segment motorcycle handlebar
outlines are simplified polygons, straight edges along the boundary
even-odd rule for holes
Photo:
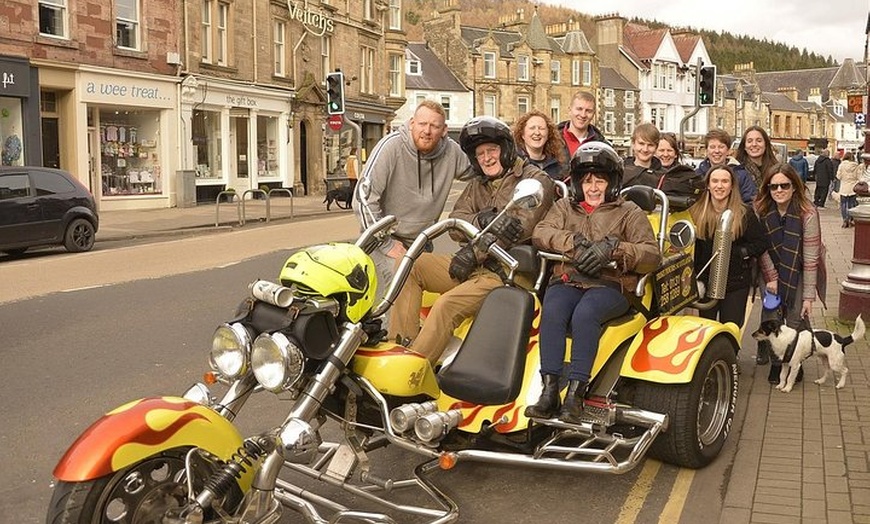
[[[480,230],[472,224],[464,220],[453,218],[448,218],[435,223],[422,231],[407,250],[400,263],[386,293],[381,301],[371,312],[371,317],[377,317],[382,315],[392,306],[405,283],[409,275],[414,262],[420,255],[426,251],[426,247],[436,238],[450,231],[457,231],[463,234],[470,242],[474,242],[480,235]],[[496,243],[492,243],[488,248],[488,253],[495,257],[498,261],[508,267],[512,275],[519,265],[518,261]],[[374,224],[370,230],[378,224]]]

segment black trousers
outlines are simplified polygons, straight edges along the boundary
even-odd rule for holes
[[[829,185],[822,186],[817,184],[815,189],[814,196],[814,204],[818,207],[824,207],[828,196],[829,189]]]
[[[718,302],[712,309],[699,311],[700,317],[716,320],[722,323],[731,322],[735,323],[738,327],[742,327],[745,319],[747,301],[750,289],[746,288],[726,291],[725,297]]]

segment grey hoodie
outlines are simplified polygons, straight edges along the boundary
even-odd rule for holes
[[[363,229],[384,216],[395,215],[398,221],[393,236],[408,241],[437,220],[443,211],[454,178],[459,176],[469,167],[469,161],[457,143],[448,137],[441,139],[435,149],[427,154],[421,154],[414,145],[408,121],[400,129],[385,136],[378,142],[369,156],[354,195],[353,207]]]

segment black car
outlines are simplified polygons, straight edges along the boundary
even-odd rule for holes
[[[90,251],[94,244],[99,221],[94,198],[86,187],[68,172],[62,170],[40,167],[1,166],[0,171],[0,252],[18,256],[31,247],[50,245],[62,245],[70,252]]]

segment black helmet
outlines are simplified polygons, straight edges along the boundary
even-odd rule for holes
[[[570,162],[570,178],[575,201],[579,202],[585,199],[582,189],[582,180],[588,173],[593,173],[607,179],[608,184],[605,196],[605,202],[614,201],[619,194],[624,170],[622,160],[612,147],[606,143],[597,141],[585,142],[577,148]]]
[[[500,162],[505,173],[512,168],[517,158],[515,142],[510,129],[505,123],[492,117],[482,116],[470,119],[461,130],[459,142],[461,148],[468,158],[474,171],[479,175],[484,175],[476,157],[476,147],[485,143],[494,143],[501,147]]]

